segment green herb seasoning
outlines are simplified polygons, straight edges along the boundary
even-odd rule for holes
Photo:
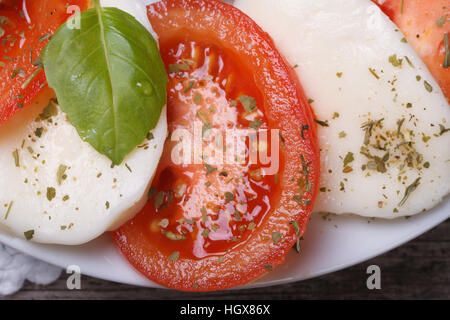
[[[36,137],[40,138],[42,135],[44,129],[41,127],[40,127],[36,129],[34,133],[36,136]]]
[[[353,171],[353,168],[349,166],[346,166],[345,168],[344,166],[343,173],[349,173]]]
[[[194,81],[190,81],[188,84],[188,85],[184,91],[184,93],[188,93],[189,91],[195,87],[196,83]]]
[[[256,119],[253,120],[249,125],[249,127],[257,131],[258,131],[261,126],[262,126],[263,122],[262,120],[256,118]]]
[[[16,167],[20,167],[20,164],[19,153],[18,149],[15,149],[12,153],[13,159],[14,157],[14,162]]]
[[[264,264],[264,268],[268,270],[268,271],[272,271],[273,269],[274,268],[270,265],[266,264]]]
[[[324,121],[316,119],[313,120],[318,124],[323,127],[329,127],[328,121]]]
[[[200,211],[201,211],[202,217],[202,222],[206,223],[208,219],[207,212],[207,211],[206,207],[203,206]]]
[[[376,72],[375,69],[373,69],[369,67],[368,69],[373,76],[377,79],[381,79],[380,78]]]
[[[193,100],[195,104],[200,104],[202,100],[202,97],[200,93],[195,93]]]
[[[39,38],[38,39],[39,42],[43,42],[48,39],[53,35],[50,34],[46,34],[44,35]]]
[[[189,65],[185,63],[181,63],[179,64],[169,64],[168,69],[169,73],[178,73],[184,71],[189,71]]]
[[[202,234],[201,234],[204,238],[208,238],[210,231],[209,229],[203,229]]]
[[[36,77],[43,68],[42,67],[38,67],[26,80],[21,86],[22,89],[26,89],[28,86]]]
[[[411,68],[414,68],[414,66],[412,62],[411,61],[408,56],[406,56],[404,57],[408,64]]]
[[[46,196],[47,196],[48,201],[52,201],[56,196],[56,189],[52,187],[48,187],[47,190]]]
[[[25,72],[22,68],[20,68],[12,70],[11,79],[14,79],[17,75],[22,74],[26,73]]]
[[[205,124],[203,124],[202,129],[202,138],[205,139],[209,136],[210,130],[213,128],[211,124],[207,123]]]
[[[361,126],[361,128],[365,131],[364,144],[364,145],[368,145],[370,143],[370,139],[372,134],[373,127],[375,123],[374,121],[369,121]]]
[[[305,192],[311,192],[311,181],[310,181],[308,176],[311,171],[311,168],[309,168],[312,162],[311,161],[307,163],[303,155],[301,153],[302,167],[304,179],[304,185],[303,187]],[[299,190],[302,192],[303,192],[303,190]]]
[[[302,125],[301,132],[301,136],[304,141],[305,139],[304,132],[308,130],[309,130],[309,125]]]
[[[297,221],[291,221],[290,223],[294,229],[297,238],[295,248],[298,253],[300,253],[300,229],[299,225]]]
[[[228,202],[232,201],[234,198],[234,194],[230,192],[226,192],[224,196],[225,196],[225,200]]]
[[[33,239],[35,232],[34,230],[27,230],[29,231],[25,231],[24,234],[26,240],[28,240],[28,241]]]
[[[297,202],[298,204],[303,205],[302,199],[303,199],[301,195],[295,195],[294,197],[293,195],[293,200]]]
[[[65,173],[68,167],[65,165],[61,164],[58,169],[57,172],[56,177],[57,175],[57,181],[58,185],[61,185],[63,181],[67,178],[67,175]]]
[[[204,164],[204,166],[206,170],[206,175],[208,175],[216,171],[217,169],[217,168],[212,166],[208,164]]]
[[[9,215],[11,211],[11,209],[13,205],[13,201],[11,201],[6,212],[5,217],[4,215],[4,220],[7,220]]]
[[[390,56],[389,59],[388,59],[391,64],[395,67],[401,67],[402,65],[402,60],[404,59],[398,59],[396,54],[394,54]]]
[[[33,61],[33,65],[38,67],[42,67],[43,69],[43,62],[41,58],[37,58]]]
[[[344,159],[343,166],[345,167],[350,163],[354,161],[354,154],[352,152],[348,152],[345,158]]]
[[[164,203],[165,195],[166,195],[164,191],[161,191],[157,193],[154,199],[154,204],[155,208],[159,210],[163,204]]]
[[[399,207],[404,205],[413,192],[415,191],[420,184],[421,177],[418,177],[413,183],[407,187],[405,191],[404,196],[398,205]]]
[[[277,244],[280,240],[281,238],[281,234],[278,232],[273,232],[272,234],[272,238],[273,244]]]
[[[402,118],[402,119],[397,121],[397,136],[400,136],[401,131],[401,127],[403,126],[405,119],[406,118]]]
[[[425,80],[424,82],[424,86],[427,91],[431,93],[433,91],[433,87]]]
[[[444,125],[440,124],[439,125],[440,131],[439,135],[441,136],[447,132],[449,132],[450,130],[450,128],[445,128]]]
[[[256,100],[252,97],[245,95],[243,95],[238,98],[239,102],[240,101],[244,108],[246,112],[246,113],[250,113],[256,110],[257,108],[256,104]]]
[[[210,124],[210,121],[208,117],[204,112],[200,111],[199,110],[196,114],[196,115],[202,122],[206,124]]]
[[[49,103],[48,104],[43,110],[43,112],[39,115],[39,119],[43,121],[46,120],[50,119],[52,117],[57,115],[58,114],[58,110],[56,106],[55,101],[54,99],[50,99]]]
[[[168,260],[173,261],[175,261],[179,259],[179,257],[180,253],[177,251],[175,252],[173,252],[168,258]]]
[[[162,230],[162,232],[169,240],[174,241],[182,241],[186,239],[186,237],[182,235],[174,233],[175,232]]]
[[[441,18],[437,20],[436,19],[436,24],[438,27],[442,27],[445,23],[447,19],[447,15],[446,14],[442,16],[441,17]]]
[[[149,190],[148,194],[148,198],[150,199],[157,193],[157,189],[153,186],[151,186],[151,188]]]
[[[163,228],[167,228],[169,224],[169,220],[167,219],[162,219],[158,224],[159,226]]]

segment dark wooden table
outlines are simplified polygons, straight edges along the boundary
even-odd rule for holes
[[[82,281],[82,290],[70,291],[66,288],[67,275],[63,273],[58,281],[48,286],[42,286],[26,283],[23,289],[15,295],[2,298],[11,299],[450,299],[450,219],[418,238],[392,251],[371,260],[341,271],[331,274],[301,282],[267,288],[194,294],[189,294],[163,289],[151,289],[119,284],[83,276]],[[373,263],[381,267],[381,290],[368,290],[366,286],[366,280],[368,276],[366,272],[367,267]]]

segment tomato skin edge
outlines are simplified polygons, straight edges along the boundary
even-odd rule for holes
[[[234,37],[230,38],[225,29],[219,34],[214,33],[211,37],[221,44],[226,45],[245,56],[255,71],[256,83],[261,84],[260,90],[266,93],[266,112],[271,115],[273,122],[279,124],[286,143],[286,172],[280,180],[280,185],[285,186],[280,202],[282,203],[258,228],[259,232],[254,232],[245,245],[227,254],[223,263],[218,266],[215,258],[206,258],[199,261],[185,261],[181,259],[170,262],[150,244],[145,242],[143,235],[135,233],[135,227],[132,220],[112,234],[117,247],[136,269],[154,281],[171,288],[184,291],[215,291],[245,284],[255,280],[269,272],[263,265],[274,267],[284,262],[287,253],[298,239],[294,229],[289,223],[294,220],[298,221],[300,228],[299,238],[303,235],[306,225],[311,213],[319,186],[318,179],[320,175],[319,148],[314,115],[294,71],[276,49],[272,39],[247,16],[236,8],[216,0],[166,0],[149,7],[149,15],[156,32],[161,29],[156,20],[159,15],[162,24],[177,24],[176,20],[171,14],[175,12],[183,12],[184,27],[190,25],[195,28],[195,19],[203,14],[212,13],[214,17],[224,23],[224,28],[233,26]],[[301,151],[307,162],[311,161],[311,192],[307,193],[310,203],[303,208],[296,207],[292,199],[295,183],[290,182],[290,173],[294,174],[302,169],[300,155]],[[258,54],[253,55],[243,49],[248,40],[254,41]],[[271,243],[271,234],[275,229],[283,234],[283,240],[276,244]],[[301,123],[309,127],[304,141],[300,136]],[[271,87],[268,82],[277,82],[279,87]],[[278,218],[285,222],[281,225],[276,223]],[[237,30],[245,31],[246,35],[240,34]],[[138,242],[141,247],[131,247]],[[205,269],[209,269],[210,273],[204,275]],[[199,25],[206,20],[196,21]],[[266,79],[269,74],[272,78]]]

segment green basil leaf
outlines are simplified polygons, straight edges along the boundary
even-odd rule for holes
[[[166,86],[168,79],[156,42],[146,28],[129,14],[116,8],[102,8],[96,0],[96,7],[81,13],[81,29],[70,29],[66,23],[59,28],[42,53],[46,77],[50,87],[55,90],[61,109],[67,114],[70,121],[77,130],[81,138],[91,144],[97,151],[111,159],[114,164],[120,164],[128,154],[143,142],[148,132],[157,125],[163,107],[166,103]]]

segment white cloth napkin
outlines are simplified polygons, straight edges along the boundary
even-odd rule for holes
[[[26,255],[4,245],[0,243],[0,295],[9,295],[14,293],[21,289],[25,280],[41,285],[46,285],[51,283],[58,279],[61,273],[61,268],[51,265]]]

